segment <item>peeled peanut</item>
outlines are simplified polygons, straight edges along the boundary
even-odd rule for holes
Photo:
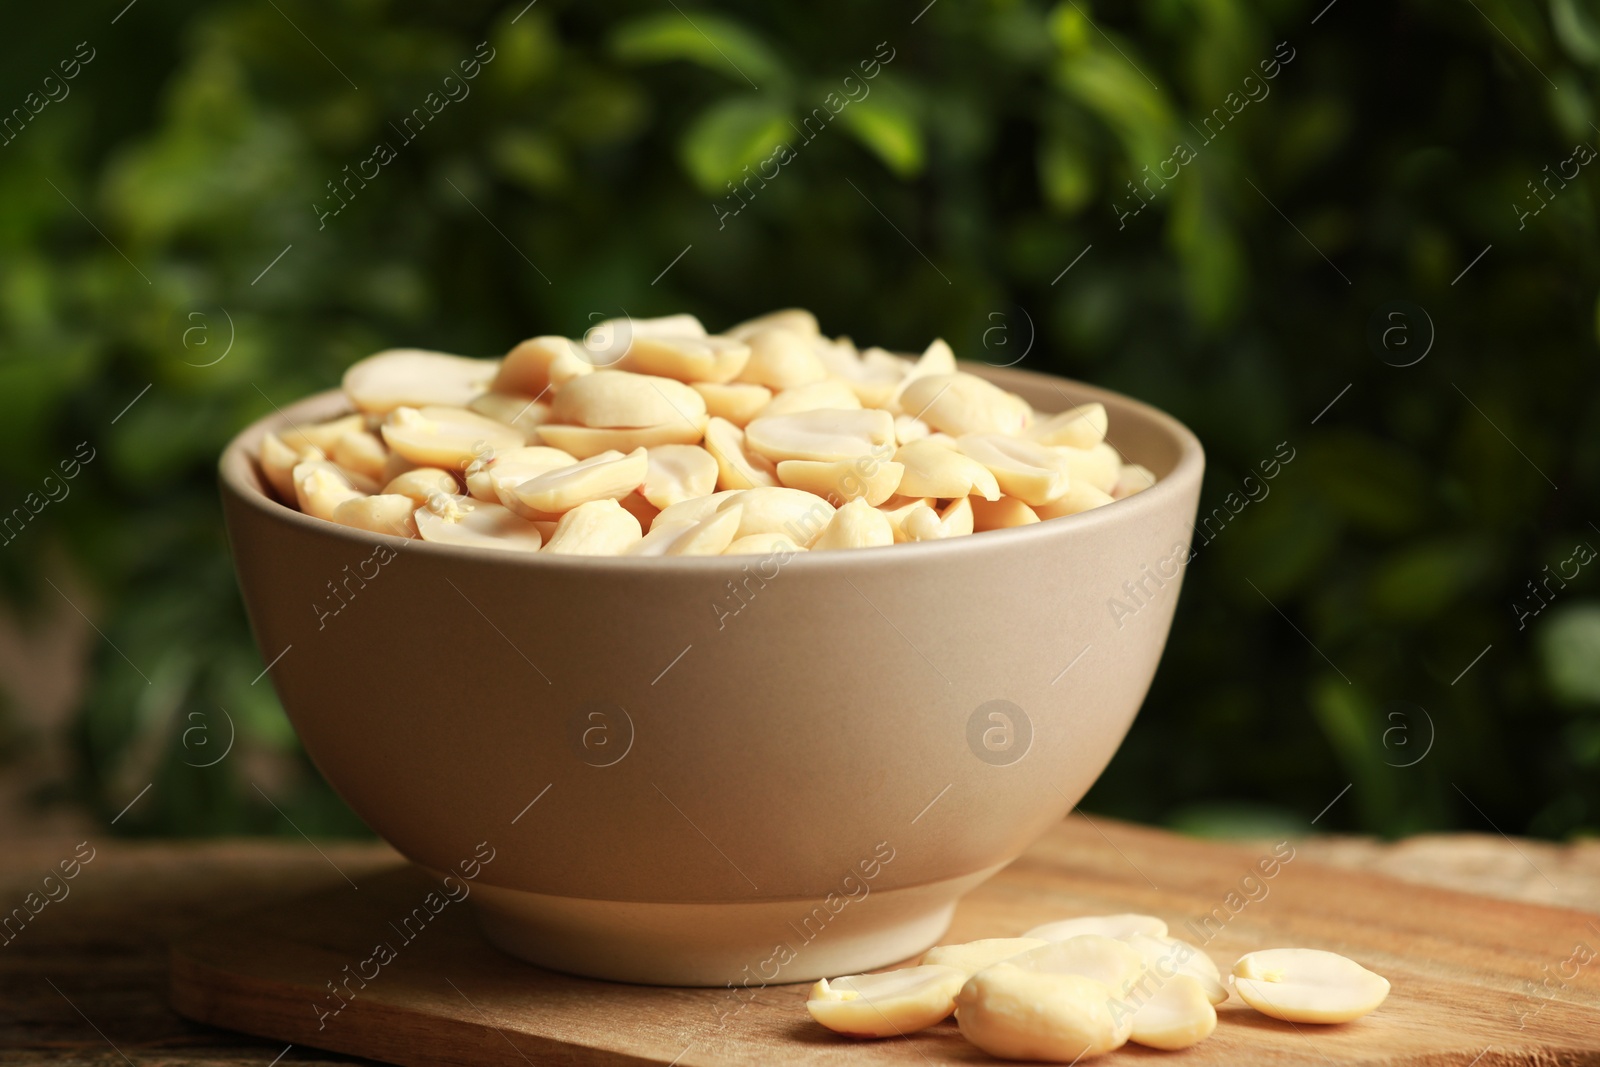
[[[544,539],[534,524],[498,505],[476,501],[464,496],[437,495],[413,513],[420,538],[432,542],[509,551],[538,551]]]
[[[668,444],[647,449],[648,470],[640,492],[655,507],[663,509],[686,500],[710,495],[715,490],[719,469],[716,459],[705,449],[695,445]]]
[[[1120,939],[1142,934],[1154,938],[1167,937],[1168,927],[1164,921],[1156,917],[1133,913],[1122,913],[1109,915],[1077,917],[1048,923],[1030,929],[1023,936],[1059,941],[1084,934],[1093,934]]]
[[[1207,953],[1198,947],[1175,938],[1154,936],[1140,933],[1119,938],[1141,955],[1147,973],[1153,972],[1159,981],[1176,974],[1188,976],[1200,984],[1211,1004],[1219,1004],[1227,999],[1228,993],[1216,964]]]
[[[820,337],[816,343],[817,354],[832,374],[846,382],[863,406],[875,408],[885,408],[893,403],[910,363],[880,349],[870,349],[860,356],[847,337],[833,341]]]
[[[1149,469],[1137,464],[1123,464],[1110,494],[1115,499],[1122,499],[1142,491],[1154,485],[1157,478]]]
[[[468,410],[511,426],[523,433],[525,439],[533,439],[536,429],[550,418],[550,405],[542,401],[532,400],[525,396],[491,392],[475,398],[467,405]]]
[[[1046,973],[1077,974],[1097,980],[1113,993],[1120,994],[1139,978],[1145,967],[1141,954],[1122,941],[1104,935],[1088,933],[1061,940],[1046,940],[1042,946],[1031,949],[1010,958],[1009,963],[1024,970]]]
[[[1387,980],[1350,959],[1328,951],[1299,948],[1285,948],[1252,952],[1240,958],[1233,968],[1234,986],[1245,1003],[1266,1015],[1294,1023],[1340,1023],[1354,1020],[1375,1010],[1386,997],[1391,986]]]
[[[436,468],[418,467],[394,478],[383,487],[382,495],[403,495],[412,500],[415,507],[424,505],[433,496],[438,494],[455,495],[459,490],[454,476],[448,471]]]
[[[828,372],[817,355],[810,337],[779,326],[768,326],[738,339],[747,342],[750,349],[749,359],[737,377],[738,381],[763,385],[778,390],[786,390],[824,380]]]
[[[695,315],[688,313],[679,313],[653,318],[636,318],[630,317],[606,320],[591,330],[589,335],[598,335],[609,329],[624,331],[630,336],[669,337],[707,337],[707,332],[703,324]]]
[[[897,444],[904,445],[913,442],[927,439],[932,432],[931,427],[921,420],[905,414],[895,415],[895,436]]]
[[[976,497],[967,497],[972,514],[974,532],[982,532],[1031,524],[1039,522],[1039,516],[1025,504],[1013,497],[1003,496],[998,500],[992,502]]]
[[[332,516],[333,522],[371,532],[410,538],[419,537],[413,513],[419,505],[408,496],[397,494],[380,494],[349,498],[335,507]]]
[[[457,407],[398,407],[387,416],[382,427],[383,439],[394,452],[417,465],[463,469],[477,459],[524,446],[525,438],[521,432],[493,419]]]
[[[777,394],[771,401],[756,417],[764,417],[795,414],[803,411],[824,410],[859,410],[863,405],[849,386],[837,379],[829,379],[822,381],[789,389]]]
[[[371,494],[377,486],[360,475],[345,470],[330,462],[310,460],[300,463],[293,469],[292,476],[296,500],[300,511],[331,522],[336,508],[347,500]]]
[[[1146,994],[1141,989],[1130,992],[1124,1002],[1132,1012],[1130,1040],[1143,1046],[1172,1051],[1190,1047],[1210,1036],[1217,1026],[1217,1013],[1200,982],[1187,975],[1177,975],[1163,981]]]
[[[723,332],[724,336],[737,340],[746,340],[754,334],[770,328],[780,328],[813,340],[820,336],[820,326],[814,314],[808,310],[795,308],[771,312],[743,322]]]
[[[731,501],[742,497],[744,490],[723,490],[710,495],[688,499],[664,508],[656,519],[654,525],[673,524],[693,524],[709,516],[724,507]]]
[[[699,527],[701,520],[686,521],[682,520],[663,521],[658,515],[642,538],[630,545],[624,554],[631,556],[664,556],[668,554],[677,541],[687,536]]]
[[[905,540],[918,541],[942,540],[946,538],[945,528],[940,519],[939,514],[929,507],[914,508],[904,521],[903,528]]]
[[[1109,494],[1114,488],[1121,471],[1120,454],[1108,443],[1103,442],[1089,449],[1059,448],[1054,450],[1065,464],[1068,474],[1069,483],[1086,483]]]
[[[632,340],[619,367],[628,370],[672,378],[685,382],[729,382],[737,377],[750,357],[750,347],[743,342],[724,337],[675,335],[641,335],[636,321]]]
[[[981,970],[1029,950],[1043,946],[1049,942],[1033,938],[991,938],[953,945],[937,946],[927,951],[922,960],[923,964],[949,966],[962,971],[969,977]]]
[[[609,369],[602,369],[568,383],[557,392],[551,406],[552,418],[560,422],[593,428],[620,429],[653,427],[671,423],[695,424],[706,416],[705,402],[699,393],[681,382],[668,378]]]
[[[533,445],[508,450],[483,461],[475,462],[467,468],[465,479],[470,495],[486,502],[501,504],[529,519],[536,517],[533,509],[528,508],[510,494],[513,487],[538,475],[577,464],[577,458],[560,449],[541,445]]]
[[[370,356],[351,366],[343,376],[343,388],[355,406],[365,413],[385,414],[401,407],[419,408],[431,406],[462,407],[489,389],[499,370],[499,362],[413,349],[391,349]]]
[[[289,446],[275,433],[269,432],[263,437],[258,457],[263,475],[282,501],[296,501],[296,493],[293,476],[294,468],[303,462],[326,460],[326,455],[321,449],[308,445],[296,449]]]
[[[911,540],[904,528],[904,523],[919,509],[932,510],[938,502],[931,497],[921,498],[898,495],[879,504],[878,508],[890,522],[896,544]]]
[[[666,547],[665,554],[676,556],[693,556],[720,555],[731,545],[739,531],[743,510],[740,503],[735,502],[723,510],[716,512],[685,530]]]
[[[915,379],[936,375],[952,375],[958,372],[957,361],[948,343],[941,339],[936,339],[925,350],[920,357],[907,368],[893,396],[893,404],[902,408],[904,391]]]
[[[618,503],[638,521],[642,530],[649,530],[660,510],[643,497],[640,491],[635,491],[617,499]]]
[[[707,412],[711,416],[722,418],[741,428],[760,413],[774,397],[772,391],[763,386],[744,383],[715,383],[695,382],[690,385],[704,400]]]
[[[735,498],[719,503],[718,510],[727,510],[736,504],[741,507],[743,517],[737,533],[740,538],[756,534],[774,532],[783,534],[801,545],[811,545],[834,518],[836,510],[829,502],[802,490],[777,486],[754,488],[741,493]]]
[[[1031,506],[1044,504],[1064,494],[1070,485],[1065,463],[1055,450],[1021,439],[999,434],[966,434],[957,439],[961,452],[986,467],[993,475],[1001,491]]]
[[[552,385],[551,367],[559,363],[569,366],[577,361],[573,343],[566,338],[557,336],[540,336],[520,342],[503,358],[491,385],[492,392],[503,394],[515,394],[530,398],[542,396]]]
[[[647,450],[640,448],[625,455],[619,452],[604,452],[571,465],[547,471],[514,485],[505,485],[511,496],[529,509],[547,514],[563,513],[589,501],[620,498],[640,487],[648,471]]]
[[[313,448],[330,455],[337,441],[347,433],[358,432],[367,429],[366,418],[358,413],[339,417],[319,423],[292,425],[276,431],[279,438],[291,449],[298,452]]]
[[[1036,421],[1027,428],[1025,435],[1028,439],[1044,445],[1089,449],[1103,441],[1108,427],[1108,415],[1102,403],[1089,403]]]
[[[329,458],[345,469],[354,471],[376,481],[386,481],[385,474],[391,457],[384,443],[377,435],[365,430],[345,434],[336,442]]]
[[[605,556],[621,555],[643,538],[640,522],[613,498],[587,500],[567,511],[558,522],[554,533],[542,550],[550,554]]]
[[[945,538],[970,535],[975,532],[974,501],[978,499],[974,497],[962,497],[951,501],[939,515]]]
[[[894,533],[887,516],[862,500],[857,499],[840,506],[821,534],[810,547],[813,551],[893,545]]]
[[[1085,482],[1071,482],[1066,492],[1053,500],[1033,508],[1040,519],[1058,518],[1090,510],[1114,502],[1114,497]]]
[[[923,440],[900,446],[894,459],[905,466],[905,473],[899,489],[902,495],[953,498],[976,494],[990,501],[1000,499],[1001,490],[994,474],[984,464],[962,452],[932,441]]]
[[[754,420],[745,428],[745,440],[750,449],[772,461],[792,460],[835,461],[871,455],[893,447],[893,418],[887,412],[875,409],[847,410],[823,409],[773,416],[763,415]]]
[[[547,445],[558,448],[580,458],[589,458],[604,451],[629,452],[636,448],[652,448],[670,444],[691,445],[701,441],[706,418],[700,415],[694,422],[681,420],[645,428],[598,428],[550,423],[542,424],[536,432],[539,440]]]
[[[723,551],[722,555],[726,556],[750,554],[767,556],[776,554],[781,557],[808,550],[783,534],[777,533],[761,533],[738,538]]]
[[[905,469],[900,463],[880,460],[867,456],[849,460],[825,462],[801,460],[787,460],[777,463],[777,478],[783,485],[803,490],[826,499],[831,503],[862,499],[875,507],[896,494]]]
[[[924,965],[875,974],[856,975],[818,981],[812,988],[806,1007],[814,1019],[832,1031],[859,1038],[879,1038],[911,1033],[937,1024],[950,1015],[966,975],[955,968]]]
[[[903,412],[920,419],[936,429],[958,437],[971,433],[1018,434],[1024,430],[1032,411],[1024,400],[972,374],[957,372],[946,374],[930,374],[916,378],[907,385],[899,397],[899,404]]]
[[[704,446],[717,462],[719,469],[718,486],[724,489],[738,490],[777,485],[775,465],[767,458],[751,450],[748,446],[745,431],[723,419],[712,417],[707,422],[704,438]]]
[[[1132,1023],[1119,1025],[1112,1017],[1111,996],[1105,987],[1095,980],[1074,974],[1034,973],[1003,962],[974,974],[962,987],[955,1000],[960,1032],[982,1051],[1003,1059],[1072,1063],[1122,1047]]]

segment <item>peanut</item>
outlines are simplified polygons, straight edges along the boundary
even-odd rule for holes
[[[830,1030],[857,1038],[879,1038],[911,1033],[937,1024],[950,1015],[955,1006],[955,998],[967,976],[958,969],[940,966],[921,966],[874,974],[854,975],[815,983],[806,1006],[812,1017]]]
[[[640,493],[655,507],[663,509],[686,500],[710,495],[715,490],[719,469],[716,459],[705,449],[695,445],[667,444],[647,449],[648,468]]]
[[[806,460],[828,462],[870,455],[893,447],[893,417],[884,411],[873,409],[849,410],[823,409],[773,416],[762,415],[751,422],[744,432],[748,448],[775,462],[783,460]]]
[[[432,406],[463,407],[475,397],[487,391],[500,368],[497,362],[413,349],[391,349],[370,356],[351,366],[342,378],[344,391],[360,411],[383,415],[400,407],[418,408]]]
[[[626,495],[641,486],[648,471],[647,450],[639,448],[625,455],[619,452],[604,452],[571,465],[544,472],[507,488],[512,497],[528,508],[549,515],[564,513],[584,503],[605,498],[615,499]]]
[[[906,386],[898,400],[903,412],[924,421],[935,429],[959,437],[969,433],[1020,434],[1027,424],[1032,411],[1025,401],[976,376],[963,372],[918,376]]]
[[[461,408],[445,407],[428,407],[417,409],[403,406],[395,409],[386,417],[382,427],[383,441],[396,453],[417,465],[462,469],[484,455],[522,447],[526,440],[520,432],[500,422]]]
[[[719,469],[718,487],[725,489],[744,489],[777,485],[776,468],[772,462],[749,448],[745,431],[725,420],[713,417],[708,420],[704,438],[705,448],[717,462]]]
[[[585,501],[565,513],[557,523],[554,533],[542,550],[547,553],[577,555],[621,555],[643,538],[640,522],[612,497]]]
[[[888,519],[884,514],[860,499],[849,502],[840,507],[811,547],[815,551],[835,549],[872,547],[893,544],[895,535]]]
[[[1372,1012],[1385,1000],[1390,988],[1390,982],[1352,960],[1332,952],[1301,948],[1259,950],[1239,958],[1233,969],[1233,986],[1248,1005],[1264,1014],[1293,1023],[1339,1023],[1351,1021]]]
[[[785,486],[801,489],[836,503],[860,498],[875,507],[896,494],[905,470],[899,462],[878,462],[869,456],[856,459],[827,462],[800,460],[785,460],[777,463],[777,478]]]
[[[427,504],[413,512],[420,538],[433,542],[506,551],[537,551],[543,543],[542,534],[533,524],[501,506],[443,494],[430,498]]]
[[[768,405],[773,397],[772,391],[764,386],[742,383],[715,383],[695,382],[690,386],[703,398],[708,415],[722,418],[742,428]]]

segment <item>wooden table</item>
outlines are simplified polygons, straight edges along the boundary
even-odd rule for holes
[[[286,1052],[284,1047],[186,1022],[166,1004],[166,946],[172,937],[200,923],[301,890],[339,882],[333,863],[355,879],[396,862],[394,852],[382,844],[319,844],[320,851],[298,841],[133,842],[92,840],[93,858],[66,884],[68,896],[48,904],[0,950],[0,1064],[267,1065]],[[1600,911],[1600,841],[1564,846],[1484,835],[1435,835],[1387,844],[1364,839],[1320,837],[1295,842],[1299,855],[1328,864],[1379,871],[1393,877],[1489,896]],[[76,841],[0,841],[0,908],[8,911],[42,888],[43,876],[79,851]],[[361,1062],[297,1046],[282,1057],[282,1064]]]

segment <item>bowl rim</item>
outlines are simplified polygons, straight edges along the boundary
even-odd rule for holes
[[[1197,493],[1204,466],[1204,451],[1196,435],[1178,419],[1150,404],[1109,389],[1042,372],[960,361],[960,368],[1002,386],[1051,384],[1070,406],[1108,401],[1137,415],[1177,446],[1178,458],[1172,469],[1148,489],[1089,511],[974,536],[864,548],[794,553],[780,564],[783,569],[852,571],[894,563],[935,562],[1006,548],[1024,548],[1108,524],[1133,524],[1150,519],[1192,490]],[[239,431],[225,447],[217,463],[221,490],[268,520],[360,545],[389,544],[402,551],[480,563],[492,561],[517,568],[685,574],[737,573],[766,557],[753,554],[738,556],[617,556],[551,555],[429,542],[349,527],[317,518],[281,503],[266,492],[245,442],[257,442],[266,433],[291,423],[296,410],[331,407],[334,398],[343,398],[343,389],[335,388],[303,397],[284,408],[269,399],[275,409]],[[331,412],[318,419],[338,417]]]

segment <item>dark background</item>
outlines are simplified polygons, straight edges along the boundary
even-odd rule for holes
[[[235,430],[287,400],[334,385],[349,362],[390,344],[497,355],[525,335],[581,332],[599,317],[693,311],[715,329],[776,306],[811,306],[829,332],[913,352],[940,334],[964,357],[1063,373],[1143,397],[1186,420],[1208,447],[1204,529],[1158,680],[1127,742],[1085,807],[1207,833],[1305,826],[1393,834],[1454,827],[1560,837],[1600,829],[1600,564],[1577,564],[1578,545],[1600,546],[1595,144],[1600,10],[1579,0],[1360,3],[1158,0],[1137,4],[997,2],[753,4],[253,0],[202,5],[117,1],[14,12],[0,41],[0,113],[23,107],[0,153],[0,508],[17,508],[85,442],[95,458],[0,551],[6,625],[0,629],[0,753],[11,820],[23,828],[94,819],[127,833],[293,832],[250,783],[262,783],[307,832],[361,832],[302,756],[267,684],[231,575],[214,485],[214,458]],[[806,144],[791,127],[872,56],[893,54],[863,97]],[[494,57],[412,142],[393,129],[482,43]],[[315,205],[382,140],[398,155],[321,229]],[[725,181],[791,141],[797,155],[734,217]],[[1138,215],[1128,186],[1182,143],[1196,154]],[[93,51],[64,98],[31,112],[62,62]],[[231,757],[197,770],[228,737]],[[1260,464],[1293,454],[1266,482]]]

